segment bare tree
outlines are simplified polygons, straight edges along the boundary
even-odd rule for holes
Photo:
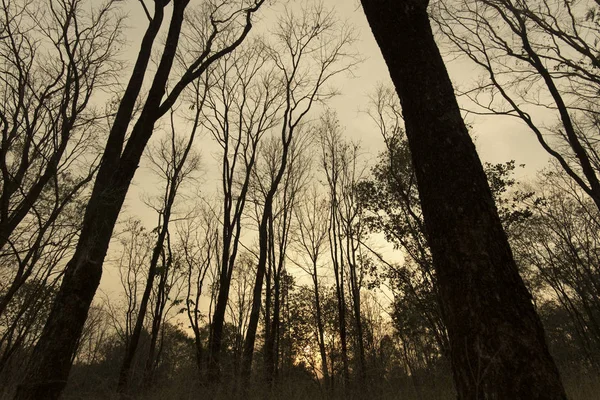
[[[319,131],[322,156],[321,160],[322,168],[326,178],[329,199],[330,251],[336,277],[336,287],[339,281],[340,286],[337,290],[339,307],[346,305],[344,284],[348,286],[349,297],[354,325],[354,337],[356,345],[356,362],[359,378],[363,383],[366,378],[366,365],[364,347],[364,340],[361,311],[361,289],[364,276],[365,259],[362,255],[362,243],[366,232],[363,223],[363,211],[362,206],[358,199],[358,186],[364,174],[364,166],[360,160],[360,146],[356,143],[349,142],[343,139],[342,132],[335,114],[328,112],[321,117],[321,125]],[[340,333],[342,333],[341,319],[345,319],[345,312],[340,309]],[[347,278],[344,283],[344,274]]]
[[[0,316],[4,312],[19,289],[30,279],[40,279],[44,276],[59,272],[64,265],[61,260],[72,255],[77,233],[81,227],[81,213],[87,198],[84,191],[87,181],[93,176],[94,168],[91,169],[82,180],[77,176],[70,177],[70,173],[66,173],[59,179],[53,179],[51,184],[44,189],[30,210],[30,214],[25,218],[13,232],[8,244],[0,254],[0,264],[4,267],[2,272],[4,284],[0,284],[2,295],[0,299]]]
[[[198,82],[193,85],[196,89],[194,98],[195,112],[192,117],[191,128],[187,139],[177,136],[175,125],[175,110],[170,111],[170,134],[161,140],[157,146],[150,149],[148,154],[151,167],[164,183],[164,189],[157,206],[152,206],[158,215],[157,236],[148,268],[146,285],[140,301],[136,323],[131,336],[128,341],[118,384],[118,392],[126,392],[129,374],[129,368],[136,351],[142,330],[155,277],[160,274],[159,291],[164,293],[164,287],[167,277],[166,268],[170,266],[170,262],[164,263],[161,273],[157,272],[158,265],[165,252],[165,242],[169,237],[169,224],[174,211],[175,202],[181,185],[199,169],[200,159],[193,147],[199,125],[199,121],[207,89],[201,89]],[[154,318],[153,326],[160,323],[160,319]],[[156,333],[150,337],[155,344]],[[157,306],[157,310],[161,307]]]
[[[492,114],[512,116],[524,122],[535,135],[542,146],[595,202],[600,208],[600,191],[598,145],[598,131],[599,111],[596,99],[600,82],[599,63],[596,52],[596,42],[599,32],[597,17],[598,3],[592,0],[573,3],[556,2],[547,0],[523,1],[491,0],[480,1],[463,0],[459,1],[439,2],[437,21],[440,28],[459,54],[467,56],[488,75],[462,93],[471,101],[472,111],[479,114]],[[549,118],[554,119],[550,126],[545,125]]]
[[[347,272],[347,282],[352,307],[357,357],[356,361],[359,379],[364,382],[366,378],[366,366],[364,348],[364,339],[360,306],[360,294],[364,273],[365,260],[362,254],[362,243],[365,239],[366,230],[363,221],[363,208],[358,199],[358,186],[364,175],[364,165],[360,160],[360,146],[356,143],[348,142],[342,138],[342,132],[336,116],[329,112],[322,116],[319,130],[322,155],[322,167],[326,177],[330,205],[331,245],[333,246],[332,259],[334,263],[334,272],[340,276],[340,283],[343,284],[343,274]],[[340,291],[340,300],[342,300],[342,291]],[[341,272],[341,267],[348,270]]]
[[[265,0],[228,7],[224,4],[220,7],[214,7],[208,16],[211,28],[210,33],[205,42],[200,42],[204,50],[194,57],[167,94],[167,89],[189,0],[175,0],[163,51],[141,112],[126,140],[126,136],[152,53],[153,45],[161,26],[168,1],[156,0],[154,4],[154,15],[147,13],[149,21],[132,74],[119,105],[106,145],[102,160],[86,210],[82,229],[74,256],[67,265],[65,275],[48,320],[35,350],[37,356],[30,361],[28,374],[18,389],[15,399],[57,398],[64,388],[71,366],[71,361],[92,300],[100,281],[103,262],[117,218],[139,161],[158,119],[169,111],[187,85],[199,77],[218,59],[234,50],[245,38],[252,27],[251,18]],[[224,40],[221,32],[230,32]]]
[[[264,317],[265,336],[264,341],[264,369],[266,381],[273,383],[277,376],[280,331],[282,319],[282,281],[285,277],[286,271],[285,265],[288,258],[287,252],[294,229],[293,218],[293,212],[299,202],[308,178],[309,162],[307,151],[311,137],[298,131],[296,140],[289,152],[287,168],[281,181],[278,191],[273,199],[272,213],[268,220],[267,264],[265,274],[266,279]],[[278,140],[272,137],[264,147],[262,168],[257,172],[256,181],[260,187],[259,191],[262,197],[258,199],[257,222],[260,223],[264,206],[264,201],[268,193],[270,186],[278,171],[283,149]]]
[[[0,50],[2,56],[0,85],[3,95],[0,101],[0,124],[2,137],[0,145],[0,250],[10,243],[12,234],[30,213],[45,189],[54,182],[69,187],[64,175],[71,174],[74,193],[91,180],[91,173],[78,176],[83,156],[100,136],[99,126],[103,116],[91,103],[92,96],[114,84],[119,65],[115,57],[121,34],[122,20],[116,13],[116,1],[108,1],[92,7],[86,0],[68,1],[29,0],[22,3],[4,0],[0,18],[3,34]]]
[[[345,277],[344,251],[341,244],[342,236],[342,230],[338,211],[340,199],[338,199],[340,175],[342,160],[338,159],[341,154],[340,147],[341,143],[339,125],[337,120],[333,114],[327,113],[322,116],[320,129],[321,159],[322,167],[325,174],[328,189],[328,204],[329,246],[332,265],[334,274],[338,316],[338,330],[340,337],[344,390],[348,389],[350,382],[347,337]]]
[[[101,136],[100,131],[103,114],[93,107],[89,99],[94,94],[115,84],[114,72],[118,64],[114,55],[120,39],[121,19],[116,14],[114,2],[108,2],[86,11],[86,1],[62,2],[29,1],[19,5],[5,0],[0,20],[7,36],[0,46],[2,76],[0,86],[4,94],[0,106],[0,124],[3,139],[0,145],[0,244],[2,263],[8,265],[0,299],[0,316],[5,311],[20,288],[29,280],[49,279],[42,276],[52,273],[64,266],[61,262],[44,262],[58,254],[68,257],[81,220],[80,216],[84,190],[94,174],[99,158],[93,155],[94,144]]]
[[[293,261],[295,265],[301,268],[309,274],[312,280],[315,310],[315,318],[317,326],[317,338],[321,360],[321,372],[326,385],[330,385],[330,374],[327,362],[327,356],[324,325],[320,289],[322,283],[320,283],[319,262],[327,248],[329,227],[328,220],[328,205],[325,197],[319,194],[318,186],[313,186],[310,190],[305,192],[303,201],[294,209],[294,216],[299,228],[293,238],[294,247],[301,258],[308,261]]]
[[[24,284],[22,288],[15,296],[0,320],[0,374],[6,396],[14,390],[15,380],[20,378],[24,371],[24,367],[30,355],[30,349],[39,338],[44,324],[40,322],[48,315],[49,305],[56,293],[56,280],[42,279],[32,279]]]
[[[346,146],[340,155],[342,160],[340,175],[340,192],[337,197],[339,201],[338,213],[341,224],[341,231],[343,242],[344,255],[348,269],[348,281],[354,315],[355,335],[355,341],[357,345],[359,376],[362,382],[366,382],[366,367],[361,309],[361,290],[365,273],[364,269],[367,264],[362,252],[362,244],[366,233],[363,221],[363,210],[357,198],[357,187],[364,174],[364,167],[360,165],[359,154],[360,148],[358,144],[352,143]]]
[[[215,260],[219,258],[219,228],[217,224],[217,218],[208,207],[200,210],[198,218],[187,219],[177,226],[176,233],[178,245],[178,251],[182,254],[183,262],[187,269],[187,289],[185,307],[187,316],[191,327],[194,333],[194,341],[196,353],[196,360],[199,373],[202,374],[204,362],[203,331],[203,317],[200,304],[204,289],[204,283],[209,270],[214,270],[218,264]]]
[[[61,279],[64,265],[64,258],[71,256],[80,226],[80,215],[84,199],[79,196],[68,200],[61,197],[61,189],[56,186],[49,190],[45,190],[32,209],[36,218],[27,218],[14,233],[12,240],[12,248],[0,253],[0,278],[6,284],[0,284],[0,306],[2,319],[0,323],[0,346],[3,350],[0,360],[0,371],[18,349],[22,350],[34,343],[41,333],[37,327],[39,323],[38,318],[46,318],[38,311],[47,310],[47,306],[39,307],[45,303],[51,303],[55,294],[55,288]],[[56,218],[45,219],[49,212],[55,214]],[[21,361],[27,360],[27,356],[19,354]],[[39,293],[33,289],[38,287]],[[19,294],[22,289],[25,293]]]
[[[588,364],[597,370],[600,366],[598,351],[600,347],[600,316],[597,311],[600,298],[600,278],[598,267],[598,246],[600,239],[598,232],[599,214],[595,204],[581,188],[558,166],[555,165],[541,173],[533,187],[535,196],[524,201],[532,212],[532,216],[518,223],[515,229],[519,232],[511,237],[511,243],[515,251],[515,255],[534,288],[538,303],[554,302],[566,311],[574,326],[577,339]],[[582,367],[587,363],[581,362]]]
[[[268,65],[264,44],[259,40],[223,58],[215,70],[215,79],[207,96],[204,126],[211,134],[221,149],[221,185],[223,194],[221,252],[216,300],[212,317],[209,344],[208,376],[211,381],[218,381],[220,377],[220,357],[223,331],[231,282],[240,240],[242,220],[252,172],[255,166],[259,144],[264,134],[272,128],[277,121],[282,102],[282,91],[277,82],[276,73],[272,65]]]
[[[169,233],[165,239],[165,243],[163,251],[161,255],[161,262],[158,277],[158,281],[152,297],[153,302],[151,314],[150,339],[149,347],[144,369],[144,374],[142,378],[142,383],[146,388],[151,387],[154,383],[155,372],[161,364],[163,360],[163,352],[165,341],[165,332],[173,318],[183,312],[180,306],[185,301],[181,296],[183,291],[184,281],[186,274],[179,254],[174,254],[171,242],[171,237]]]
[[[232,280],[232,291],[228,305],[228,313],[234,329],[233,348],[233,370],[234,376],[238,374],[241,367],[244,341],[244,339],[247,331],[252,302],[252,282],[256,272],[256,259],[254,255],[248,252],[242,252],[238,258],[237,265],[233,273]]]
[[[328,11],[320,4],[309,6],[298,15],[290,11],[279,21],[275,36],[276,40],[271,51],[271,58],[280,72],[285,100],[280,128],[281,159],[264,198],[264,204],[258,232],[259,242],[259,252],[256,281],[254,286],[252,311],[245,342],[242,374],[246,379],[250,373],[261,305],[263,282],[267,265],[269,220],[273,213],[273,202],[285,173],[298,128],[315,103],[325,101],[336,93],[326,87],[334,77],[351,69],[357,60],[351,53],[350,48],[356,38],[350,28],[336,20],[332,11]]]
[[[93,305],[90,309],[90,314],[86,322],[79,344],[75,362],[88,365],[93,364],[98,362],[101,356],[102,346],[110,334],[110,324],[107,323],[110,318],[106,309],[101,305]]]
[[[131,340],[134,330],[140,305],[140,296],[144,289],[144,276],[147,272],[145,267],[149,262],[151,257],[152,241],[152,235],[146,229],[140,221],[136,219],[128,219],[122,232],[117,236],[121,250],[117,263],[118,272],[125,301],[125,321],[113,321],[119,325],[118,331],[120,331],[125,347]]]

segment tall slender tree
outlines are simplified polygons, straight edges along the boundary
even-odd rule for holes
[[[277,376],[278,369],[279,337],[282,319],[282,280],[285,276],[285,267],[288,256],[287,252],[293,227],[292,214],[302,196],[303,188],[307,180],[308,164],[305,152],[309,136],[305,135],[290,151],[287,168],[281,182],[279,190],[274,199],[272,214],[269,218],[268,225],[268,250],[266,278],[264,323],[265,327],[264,352],[263,362],[265,371],[265,378],[267,382],[274,382]],[[278,169],[278,165],[281,155],[281,149],[277,139],[270,141],[271,146],[266,148],[266,158],[267,176],[264,182],[271,182]],[[256,180],[262,180],[260,176]],[[263,191],[263,195],[269,193]]]
[[[308,6],[299,15],[289,11],[280,21],[276,35],[277,41],[271,51],[271,57],[277,68],[281,73],[285,99],[279,137],[281,149],[281,157],[266,191],[261,219],[259,226],[259,255],[256,278],[253,295],[253,305],[244,347],[242,374],[247,377],[250,373],[261,305],[263,282],[267,267],[269,218],[272,216],[274,199],[288,166],[288,159],[292,157],[292,151],[301,124],[314,105],[332,97],[335,93],[326,87],[334,77],[352,68],[356,61],[349,49],[355,39],[354,33],[346,26],[337,21],[332,11],[326,9],[320,4]]]
[[[281,85],[273,84],[279,79],[273,66],[268,64],[263,42],[257,41],[249,46],[223,58],[215,70],[218,75],[207,98],[205,126],[221,148],[222,221],[221,249],[217,294],[211,326],[209,345],[208,374],[209,380],[215,382],[220,379],[220,357],[229,293],[242,231],[242,222],[251,176],[255,166],[259,144],[264,136],[279,120],[279,111],[283,103]]]
[[[187,285],[185,307],[188,320],[193,331],[196,361],[200,377],[204,368],[205,351],[203,342],[204,326],[204,320],[200,302],[204,289],[204,282],[210,270],[214,270],[219,256],[219,230],[218,221],[208,205],[199,210],[198,216],[188,219],[177,227],[176,234],[179,243],[177,249],[182,255],[184,265],[187,269],[186,281]]]
[[[335,280],[335,287],[338,317],[338,330],[340,337],[344,390],[348,389],[350,382],[346,314],[345,271],[344,252],[342,246],[342,230],[339,212],[340,203],[339,194],[341,168],[343,164],[341,157],[342,150],[340,129],[335,115],[328,113],[321,118],[320,137],[322,155],[321,160],[323,170],[325,174],[328,188],[328,203],[329,247]]]
[[[303,200],[294,210],[294,218],[298,226],[296,234],[293,240],[296,255],[301,257],[302,261],[298,262],[292,259],[293,263],[308,273],[312,280],[317,334],[317,339],[321,361],[321,373],[326,386],[330,386],[330,375],[327,360],[327,353],[325,337],[325,326],[324,322],[321,290],[322,284],[319,272],[319,261],[327,249],[328,234],[329,230],[328,221],[328,205],[325,197],[320,195],[317,186],[313,186],[310,190],[304,192]]]
[[[363,222],[363,208],[358,201],[358,185],[363,177],[364,170],[360,161],[360,146],[344,139],[336,115],[327,112],[321,119],[320,133],[323,156],[322,162],[328,186],[331,214],[331,226],[332,259],[334,263],[334,272],[340,276],[340,282],[343,283],[343,274],[346,274],[346,281],[354,326],[355,358],[357,376],[363,383],[366,378],[366,366],[364,348],[364,338],[360,303],[362,280],[364,276],[361,242],[365,233],[365,228]]]
[[[161,276],[159,287],[164,287],[164,270],[159,272],[159,263],[165,252],[165,242],[169,236],[169,226],[178,193],[183,181],[188,179],[199,167],[200,163],[199,154],[195,153],[193,145],[199,125],[198,121],[200,117],[203,102],[201,98],[207,89],[203,89],[201,94],[198,90],[194,101],[197,106],[194,113],[191,129],[187,141],[177,136],[175,124],[175,110],[170,112],[170,137],[163,138],[158,145],[149,152],[149,158],[153,168],[165,183],[164,189],[159,205],[153,207],[158,215],[157,236],[148,268],[146,284],[140,303],[134,329],[126,347],[126,353],[122,364],[117,388],[120,393],[126,391],[129,377],[129,370],[137,349],[141,335],[151,293],[154,286],[155,277]]]
[[[185,64],[185,69],[172,86],[168,85],[177,51],[186,9],[190,0],[174,0],[172,13],[162,54],[140,114],[128,136],[128,131],[151,57],[154,43],[162,24],[168,0],[154,0],[154,15],[144,6],[149,23],[144,35],[133,71],[118,108],[106,145],[102,160],[84,216],[83,226],[73,258],[68,262],[61,286],[42,334],[34,350],[34,354],[29,363],[27,373],[17,390],[15,399],[57,399],[65,387],[79,339],[93,298],[100,281],[103,263],[114,227],[142,154],[159,118],[169,111],[187,85],[203,74],[216,60],[232,51],[242,43],[252,27],[251,18],[265,0],[259,0],[235,5],[233,11],[227,7],[227,1],[216,5],[208,16],[210,29],[203,43],[203,50],[194,54],[194,58]],[[223,38],[225,30],[229,40]]]
[[[448,330],[454,379],[459,399],[503,399],[514,398],[549,399],[567,399],[558,371],[548,351],[541,323],[534,309],[530,295],[520,277],[504,232],[479,158],[460,113],[451,82],[433,35],[427,14],[428,0],[362,0],[364,11],[387,64],[401,102],[407,135],[417,179],[426,231],[431,248],[444,319]]]

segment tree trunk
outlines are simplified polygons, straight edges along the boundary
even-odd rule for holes
[[[459,399],[567,399],[556,367],[548,351],[541,323],[534,309],[530,295],[520,277],[493,201],[482,166],[461,116],[451,83],[429,25],[426,0],[362,0],[364,10],[387,64],[401,101],[407,134],[417,178],[426,230],[431,247],[444,316],[449,335],[453,374]]]
[[[355,321],[356,337],[355,339],[358,347],[358,358],[359,376],[363,383],[366,381],[366,366],[364,346],[364,338],[362,321],[361,319],[360,288],[357,275],[356,254],[355,255],[356,250],[354,246],[354,242],[348,234],[346,241],[346,248],[348,260],[350,288]]]
[[[168,181],[165,190],[164,205],[159,213],[158,228],[158,235],[149,265],[146,283],[139,308],[135,326],[131,336],[127,343],[125,355],[122,363],[118,381],[117,392],[122,393],[126,391],[129,379],[129,371],[135,355],[141,335],[149,301],[157,272],[158,263],[162,256],[163,265],[166,269],[161,273],[157,298],[157,310],[160,303],[159,299],[165,288],[168,268],[171,264],[165,264],[165,240],[170,243],[169,228],[170,220],[180,184],[185,174],[183,169],[194,142],[197,124],[200,113],[198,104],[195,120],[195,126],[192,131],[185,147],[177,160],[176,150],[174,149],[173,159],[164,162],[171,162],[175,164],[172,176],[166,177]],[[171,259],[170,246],[167,246],[169,250],[169,263]],[[156,339],[151,335],[154,345]],[[176,136],[172,136],[173,144]],[[153,320],[153,330],[155,322]]]
[[[328,370],[324,334],[324,327],[322,317],[322,313],[320,299],[318,279],[317,266],[317,262],[316,257],[313,261],[313,277],[312,277],[314,286],[315,306],[316,318],[318,334],[318,342],[321,360],[323,378],[326,387],[329,387],[329,374]]]
[[[144,108],[132,132],[122,155],[124,139],[151,53],[152,45],[160,27],[166,2],[156,2],[155,15],[143,39],[141,49],[131,78],[122,100],[106,146],[102,161],[84,217],[83,226],[74,256],[67,264],[63,280],[48,319],[27,368],[27,373],[17,390],[14,400],[57,399],[65,386],[89,308],[101,279],[103,263],[116,221],[145,146],[151,135],[158,116],[158,108],[165,91],[165,84],[171,68],[187,1],[177,1],[163,55]]]
[[[282,134],[282,153],[279,167],[275,176],[274,176],[266,196],[261,219],[259,226],[259,256],[257,266],[255,285],[253,291],[252,309],[251,310],[244,347],[242,361],[242,379],[245,380],[250,377],[257,328],[260,315],[263,282],[266,271],[266,267],[269,248],[269,220],[273,218],[273,208],[274,198],[287,167],[289,153],[295,129],[288,126],[287,116],[284,120]]]
[[[281,281],[283,272],[285,252],[285,245],[280,245],[280,251],[277,263],[276,271],[274,271],[274,288],[273,315],[271,323],[268,344],[265,340],[265,359],[266,381],[273,384],[277,378],[277,372],[279,348],[279,342],[277,339],[278,332],[281,324]],[[271,228],[271,234],[274,234]],[[271,245],[274,246],[274,241]]]
[[[330,222],[331,226],[330,231],[330,244],[335,278],[336,294],[338,309],[338,326],[340,335],[341,349],[341,354],[343,366],[343,384],[344,391],[348,389],[350,381],[348,356],[347,345],[346,318],[346,307],[344,289],[344,268],[343,255],[340,248],[339,254],[338,252],[340,233],[337,210],[338,205],[335,193],[336,188],[333,185],[332,189],[333,197],[331,207]]]
[[[254,167],[257,142],[254,143],[250,160],[246,165],[247,170],[242,188],[235,202],[232,190],[232,182],[228,177],[235,169],[229,166],[227,151],[223,153],[222,175],[224,195],[223,204],[223,224],[222,233],[223,241],[217,298],[210,329],[208,352],[207,376],[209,381],[215,383],[220,381],[221,375],[220,359],[225,318],[234,265],[237,256],[241,227],[241,217],[244,209],[249,182],[250,174]],[[232,216],[232,208],[236,209]]]
[[[42,334],[34,350],[33,356],[29,362],[26,377],[18,388],[15,399],[57,399],[64,387],[71,367],[71,361],[84,325],[90,305],[100,281],[102,270],[102,263],[106,253],[114,225],[123,201],[113,201],[113,197],[124,198],[127,189],[123,190],[123,181],[130,182],[133,172],[130,177],[125,174],[116,177],[110,191],[106,188],[96,198],[92,198],[88,207],[84,225],[75,254],[67,265],[61,286]]]
[[[277,328],[279,324],[279,312],[280,304],[279,299],[280,269],[276,273],[275,262],[275,237],[273,223],[273,215],[269,217],[268,229],[269,245],[267,262],[268,268],[266,276],[265,301],[265,318],[264,326],[265,330],[264,347],[264,363],[265,381],[270,384],[273,381],[275,369],[275,348]]]
[[[265,199],[265,204],[259,228],[259,256],[253,294],[252,306],[243,350],[241,374],[243,381],[247,381],[250,376],[257,328],[260,315],[263,282],[266,269],[268,246],[268,220],[272,214],[272,203],[275,190]]]
[[[168,231],[168,227],[170,216],[170,205],[165,213],[164,220],[154,247],[148,270],[148,274],[145,287],[142,296],[134,329],[126,346],[124,358],[121,366],[117,388],[117,393],[124,393],[127,389],[129,378],[129,373],[141,336],[148,305],[154,284],[154,281],[157,274],[158,262],[164,250],[164,241]]]
[[[209,344],[209,349],[207,375],[209,382],[219,382],[221,377],[220,364],[220,357],[225,317],[231,284],[233,263],[235,260],[235,250],[230,253],[231,243],[231,236],[227,236],[228,225],[224,225],[223,230],[223,235],[226,241],[223,247],[220,276],[219,279],[219,286],[216,303],[211,325]],[[234,242],[234,249],[238,246]]]
[[[156,349],[162,325],[168,295],[166,286],[170,267],[172,262],[172,257],[170,253],[166,258],[163,251],[163,270],[160,277],[156,298],[155,308],[153,312],[152,328],[150,334],[150,345],[145,366],[144,377],[144,387],[148,388],[153,385],[154,372],[159,359],[160,353],[156,355]]]

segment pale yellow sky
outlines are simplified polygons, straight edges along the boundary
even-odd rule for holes
[[[365,61],[357,67],[352,78],[338,79],[338,86],[342,94],[328,103],[336,112],[348,138],[361,141],[365,151],[374,155],[382,149],[382,142],[377,130],[370,119],[363,111],[367,109],[369,100],[368,96],[373,93],[378,84],[389,84],[390,80],[387,68],[371,32],[358,0],[323,0],[326,7],[335,9],[340,18],[349,22],[356,28],[359,40],[357,49]],[[507,117],[480,117],[469,119],[479,152],[483,161],[494,162],[502,162],[514,159],[519,163],[527,164],[527,170],[519,171],[520,177],[534,176],[535,171],[545,166],[548,157],[527,127],[515,119]],[[135,215],[141,218],[148,228],[152,229],[156,223],[156,216],[139,200],[144,194],[152,191],[157,182],[143,164],[137,173],[127,199],[122,215]],[[125,57],[135,57],[146,22],[139,0],[128,0],[123,4],[123,8],[128,14],[127,47],[123,53]],[[468,86],[469,82],[477,78],[470,63],[455,61],[447,65],[455,86]],[[272,0],[255,25],[257,31],[267,28],[272,17],[282,10],[286,3],[293,5],[298,3],[293,0]],[[114,268],[109,267],[105,269],[101,288],[110,294],[117,287],[118,277]],[[198,149],[210,148],[210,137],[204,136],[197,141]],[[209,190],[216,188],[218,183],[215,176],[206,178],[205,185]],[[203,151],[204,162],[213,162],[213,156]],[[190,8],[199,1],[191,0]],[[312,118],[318,117],[318,113],[314,113]]]
[[[330,106],[336,110],[342,125],[346,127],[347,136],[362,141],[367,150],[377,151],[381,146],[378,134],[368,116],[360,111],[367,108],[369,96],[380,83],[391,84],[387,68],[370,30],[365,16],[358,0],[322,0],[326,7],[333,8],[342,20],[346,20],[356,28],[359,38],[357,49],[366,60],[354,70],[355,77],[337,81],[342,94],[330,102]],[[529,129],[516,119],[507,117],[469,117],[467,121],[473,124],[473,131],[481,158],[485,161],[500,162],[515,159],[519,163],[528,164],[530,173],[544,166],[548,158]],[[146,23],[138,0],[127,0],[124,9],[128,10],[129,16],[128,23],[130,28],[127,36],[131,50],[137,48]],[[477,76],[471,63],[458,60],[446,63],[455,87],[468,86],[470,81],[476,80]],[[271,0],[259,16],[260,20],[255,25],[255,31],[268,29],[269,21],[286,6],[294,6],[301,2],[295,0]],[[190,7],[201,1],[192,0]],[[127,53],[133,56],[136,52],[132,51]]]

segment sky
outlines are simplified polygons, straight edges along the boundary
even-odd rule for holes
[[[373,94],[378,84],[391,85],[388,71],[368,24],[358,0],[323,0],[324,5],[335,10],[341,20],[345,20],[355,28],[359,39],[355,48],[365,60],[353,71],[353,75],[336,80],[340,95],[330,101],[329,106],[336,111],[347,138],[361,142],[364,152],[374,157],[384,147],[377,128],[366,113],[369,102],[369,95]],[[548,161],[548,157],[526,126],[517,119],[510,117],[478,117],[468,116],[466,120],[472,127],[471,131],[481,158],[485,162],[499,163],[514,159],[519,164],[526,164],[526,168],[517,171],[517,179],[525,179],[532,178],[536,171],[544,167]],[[142,201],[157,183],[143,163],[138,170],[132,187],[129,192],[122,215],[135,215],[142,219],[147,228],[152,229],[156,223],[156,216]],[[123,54],[126,59],[130,56],[132,64],[147,22],[138,0],[126,0],[123,5],[124,11],[128,14],[126,35],[127,43]],[[468,61],[460,60],[447,60],[447,67],[454,85],[458,88],[467,86],[478,78],[478,73]],[[286,5],[297,4],[295,0],[271,0],[263,11],[255,25],[255,30],[268,29],[270,22]],[[106,293],[114,292],[118,286],[118,276],[113,268],[106,268],[101,287]],[[209,178],[203,183],[209,187],[216,187],[218,182]],[[200,146],[209,144],[210,138],[203,136],[198,141]],[[210,154],[203,154],[205,161],[209,162],[213,159]],[[191,0],[190,7],[200,2],[196,0]],[[317,118],[319,114],[313,114],[312,118]]]
[[[368,98],[379,84],[391,85],[388,70],[358,0],[322,0],[325,6],[335,10],[340,19],[347,21],[356,29],[358,38],[356,48],[365,61],[353,71],[353,77],[346,76],[344,80],[339,80],[338,87],[341,91],[341,95],[331,101],[330,106],[336,111],[348,137],[361,141],[367,147],[374,144],[374,151],[380,150],[381,142],[378,133],[369,117],[364,112],[368,106]],[[530,174],[546,165],[548,158],[533,135],[523,123],[512,117],[501,116],[487,117],[477,117],[469,116],[466,121],[472,125],[472,131],[481,159],[488,162],[501,162],[513,159],[528,166],[527,173]],[[129,48],[135,49],[138,45],[146,25],[146,20],[138,0],[126,0],[125,8],[129,14],[128,23],[129,27],[127,35]],[[469,82],[476,81],[479,74],[467,60],[447,60],[446,64],[454,85],[458,88],[469,86]],[[259,31],[268,27],[272,18],[285,8],[299,2],[298,0],[269,0],[253,30]],[[191,0],[190,7],[201,1]],[[128,54],[136,55],[135,51]]]

